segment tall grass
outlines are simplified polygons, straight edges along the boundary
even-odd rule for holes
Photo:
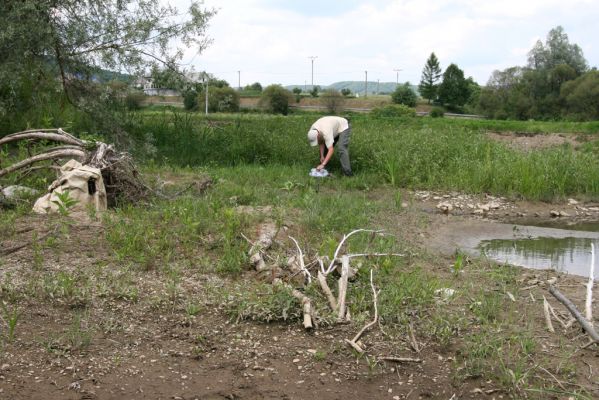
[[[386,181],[395,186],[430,189],[482,192],[519,197],[536,200],[549,200],[578,195],[593,199],[599,198],[599,164],[591,145],[588,151],[578,151],[568,146],[539,150],[527,153],[517,151],[487,138],[484,132],[489,129],[537,132],[570,131],[587,132],[596,131],[599,125],[594,123],[479,121],[419,118],[404,119],[376,118],[366,115],[352,116],[352,142],[350,148],[352,167],[358,175],[366,174],[375,182]],[[258,115],[229,115],[213,116],[208,119],[198,114],[168,111],[143,113],[133,132],[139,143],[151,140],[156,151],[151,154],[141,154],[160,164],[191,166],[273,165],[299,167],[307,170],[318,162],[318,150],[307,145],[306,131],[318,115],[306,114],[285,117]],[[337,173],[340,167],[334,156],[330,169]]]
[[[353,133],[350,149],[352,166],[361,187],[387,182],[394,186],[426,189],[453,190],[479,193],[485,192],[537,200],[552,200],[570,196],[581,196],[591,200],[599,199],[599,184],[598,141],[592,140],[599,129],[599,122],[576,123],[570,122],[505,121],[420,118],[387,118],[357,113],[351,117]],[[309,146],[306,139],[306,131],[319,115],[314,113],[302,113],[285,117],[259,114],[213,115],[208,118],[201,114],[172,109],[125,113],[126,129],[133,140],[127,149],[136,155],[140,160],[159,165],[202,167],[253,165],[296,168],[307,173],[308,169],[318,163],[318,150]],[[567,132],[584,134],[587,140],[580,151],[567,146],[523,153],[488,139],[484,133],[490,130],[540,133]],[[75,132],[94,134],[85,118],[73,114],[66,120]],[[334,156],[328,168],[334,173],[340,174],[338,158]],[[58,120],[48,113],[48,124]],[[251,195],[261,195],[253,187]]]

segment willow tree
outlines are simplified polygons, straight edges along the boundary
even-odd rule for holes
[[[86,107],[103,97],[92,89],[100,74],[106,70],[133,73],[147,69],[152,63],[164,63],[170,66],[176,66],[186,48],[200,53],[210,42],[206,35],[207,24],[215,11],[203,8],[202,3],[193,2],[187,12],[183,13],[159,0],[15,0],[0,2],[0,108],[0,118],[8,114],[17,113],[47,101],[44,97],[59,92],[64,100],[80,107]]]

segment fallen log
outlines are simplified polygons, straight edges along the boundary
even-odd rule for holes
[[[568,309],[575,319],[579,322],[582,327],[589,335],[595,342],[599,342],[599,334],[595,330],[590,322],[581,314],[573,303],[567,298],[557,289],[553,285],[549,285],[549,292]]]

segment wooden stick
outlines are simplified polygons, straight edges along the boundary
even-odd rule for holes
[[[304,328],[308,330],[313,328],[312,320],[311,315],[311,303],[310,299],[297,289],[293,289],[290,285],[284,283],[280,278],[273,279],[273,285],[281,285],[292,290],[292,295],[299,300],[302,306],[303,316],[303,324]]]
[[[373,295],[374,310],[375,312],[374,318],[371,322],[367,324],[356,334],[352,340],[345,339],[346,343],[350,344],[350,345],[360,353],[363,353],[364,351],[357,343],[357,342],[365,331],[375,324],[378,320],[377,292],[374,286],[373,281],[373,271],[371,268],[370,275],[370,282]]]
[[[326,277],[319,269],[317,277],[321,287],[327,298],[332,311],[333,311],[337,310],[337,306],[338,306],[337,302],[333,294],[332,293],[330,288],[327,283]]]
[[[561,324],[564,329],[568,329],[570,327],[568,326],[567,326],[566,322],[562,320],[562,318],[557,314],[555,310],[551,305],[551,304],[547,302],[547,303],[549,310],[555,319]]]
[[[41,130],[32,130],[20,132],[8,135],[0,139],[0,145],[2,145],[13,141],[34,139],[43,140],[48,140],[70,144],[78,146],[84,146],[87,142],[76,138],[73,136],[68,134],[60,129],[43,129]]]
[[[595,256],[594,245],[595,244],[591,243],[591,262],[588,281],[587,285],[586,306],[586,318],[592,326],[593,325],[592,308],[592,300],[594,280],[594,272]]]
[[[417,341],[414,334],[412,321],[411,323],[410,321],[409,328],[409,334],[410,342],[411,346],[415,352],[420,353],[420,349]]]
[[[397,363],[408,362],[418,363],[422,362],[422,360],[418,358],[400,357],[389,356],[385,356],[383,357],[379,357],[379,360],[386,361],[399,362]]]
[[[549,292],[567,308],[574,317],[580,323],[582,327],[591,337],[594,341],[599,342],[599,335],[594,329],[592,325],[580,313],[574,304],[568,299],[557,289],[553,285],[549,285]]]
[[[338,281],[339,288],[338,295],[338,302],[337,300],[338,308],[338,316],[337,321],[342,323],[345,319],[345,314],[347,287],[348,283],[349,267],[349,258],[346,256],[342,256],[342,271],[341,276]]]
[[[28,246],[37,241],[39,242],[40,241],[44,239],[50,235],[55,233],[57,232],[57,228],[54,229],[47,232],[41,236],[35,239],[19,245],[4,249],[0,249],[0,256],[5,256],[13,253],[19,251],[19,250]]]
[[[545,319],[547,327],[548,330],[553,333],[555,332],[554,328],[552,324],[548,301],[546,299],[544,295],[543,297],[543,303]]]
[[[351,258],[360,257],[388,257],[386,256],[393,257],[405,257],[405,254],[399,253],[356,253],[352,254],[348,254],[347,256],[351,259]]]
[[[306,278],[309,286],[310,283],[311,285],[312,277],[310,273],[305,266],[303,253],[296,239],[291,236],[288,236],[294,243],[295,244],[299,254],[299,261],[301,270]]]
[[[69,158],[67,157],[82,159],[86,156],[86,152],[81,149],[77,149],[71,148],[69,149],[65,149],[54,151],[48,151],[21,161],[4,169],[0,170],[0,177],[18,170],[34,163],[41,161],[59,158]]]
[[[323,273],[327,276],[334,268],[335,260],[337,259],[339,252],[344,243],[348,238],[356,233],[363,232],[379,233],[383,231],[377,230],[357,229],[344,236],[343,237],[338,246],[336,249],[331,262],[329,266]]]

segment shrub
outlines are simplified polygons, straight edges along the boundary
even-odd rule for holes
[[[326,108],[329,113],[336,114],[343,110],[344,102],[344,98],[337,90],[333,89],[325,90],[321,96],[321,102]]]
[[[315,98],[318,97],[319,92],[320,90],[320,86],[316,85],[317,86],[313,86],[310,92],[311,97]]]
[[[444,117],[444,109],[441,107],[433,107],[429,113],[430,116],[434,118]]]
[[[259,105],[263,109],[268,112],[280,114],[287,115],[289,108],[289,104],[293,95],[287,90],[280,85],[276,85],[271,85],[265,88],[260,99]]]
[[[402,104],[395,104],[393,105],[388,105],[381,107],[374,108],[370,113],[375,117],[411,117],[415,116],[415,111],[414,109]]]
[[[392,94],[392,99],[393,103],[397,104],[401,104],[405,105],[409,107],[415,107],[417,98],[416,93],[413,91],[408,82],[403,85],[398,86]]]
[[[210,112],[234,112],[239,111],[239,95],[237,91],[230,87],[210,87],[208,90],[208,108]],[[205,92],[202,91],[197,97],[200,110],[205,107]]]
[[[296,87],[292,89],[293,94],[294,92],[295,98],[296,103],[300,103],[301,99],[302,88]]]
[[[143,92],[137,91],[128,92],[125,98],[125,104],[128,110],[137,110],[141,109],[142,104],[145,98],[145,96]]]
[[[350,89],[349,88],[345,88],[341,90],[341,94],[345,97],[348,97],[352,95],[352,93]]]
[[[189,111],[194,111],[198,110],[198,92],[195,90],[191,89],[183,92],[183,98],[184,108]]]

